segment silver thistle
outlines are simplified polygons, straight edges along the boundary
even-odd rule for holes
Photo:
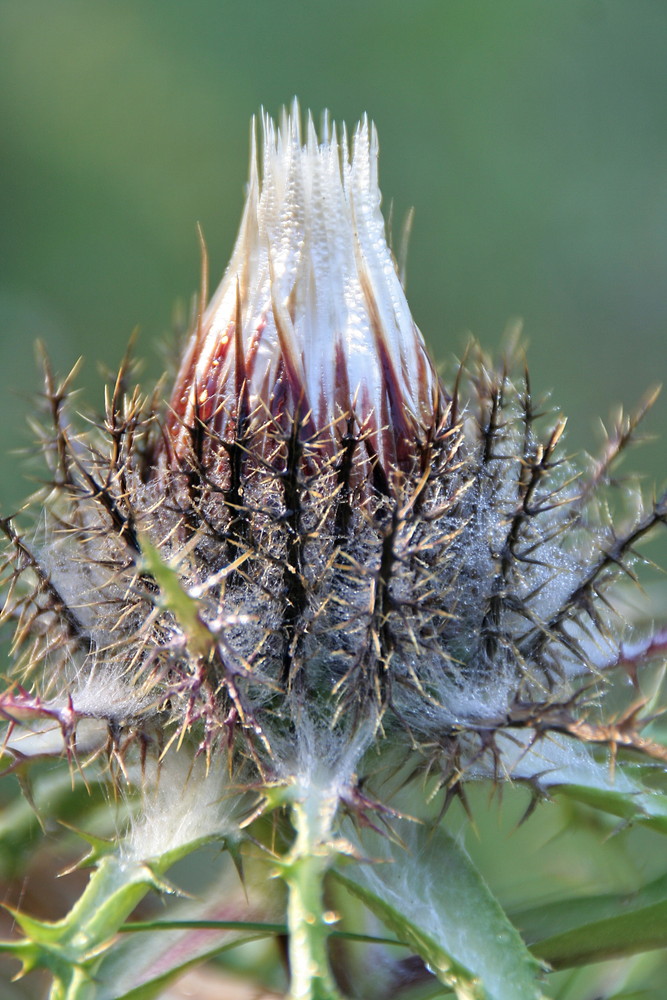
[[[2,696],[2,711],[12,725],[54,723],[71,755],[103,745],[122,769],[129,746],[162,754],[169,742],[186,740],[198,754],[227,753],[264,783],[321,766],[342,770],[336,793],[352,808],[370,805],[355,785],[355,769],[369,743],[388,741],[437,771],[451,795],[468,775],[510,773],[536,782],[545,765],[532,763],[526,747],[554,730],[577,740],[625,744],[663,759],[665,750],[643,737],[635,714],[621,725],[590,721],[584,710],[614,667],[658,654],[667,643],[661,634],[629,653],[625,626],[608,594],[633,559],[634,544],[667,517],[665,495],[618,526],[606,521],[600,497],[609,487],[610,469],[634,431],[636,420],[621,420],[611,433],[603,457],[584,475],[563,457],[563,419],[542,416],[524,374],[514,383],[507,367],[496,370],[474,349],[449,390],[441,383],[414,323],[384,233],[377,179],[377,136],[365,119],[350,142],[326,121],[319,139],[310,120],[303,138],[296,107],[277,127],[264,117],[261,168],[254,143],[246,207],[230,266],[206,310],[201,306],[168,404],[129,388],[125,365],[96,424],[79,429],[68,405],[69,381],[58,385],[47,368],[46,397],[51,420],[41,439],[52,482],[32,506],[40,512],[39,528],[26,532],[9,519],[1,522],[8,540],[6,618],[14,620],[19,684]]]

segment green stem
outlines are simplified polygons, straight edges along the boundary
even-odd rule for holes
[[[160,889],[157,873],[161,867],[159,858],[153,867],[137,862],[123,863],[117,856],[109,856],[103,860],[91,877],[84,892],[65,919],[52,927],[60,932],[53,943],[56,975],[48,1000],[91,1000],[95,992],[93,982],[94,972],[120,926],[144,896],[153,888]],[[63,969],[57,969],[63,957],[67,963]]]
[[[292,804],[292,820],[296,833],[295,841],[283,869],[283,876],[288,888],[287,918],[289,938],[289,954],[291,978],[289,1000],[341,1000],[330,969],[327,946],[332,920],[324,910],[323,889],[324,877],[335,852],[331,841],[331,829],[338,799],[329,790],[310,783],[301,787]]]
[[[56,922],[42,921],[18,911],[12,911],[24,937],[17,941],[1,943],[3,951],[13,955],[23,963],[23,973],[36,968],[44,968],[50,971],[53,979],[49,1000],[93,1000],[95,993],[95,973],[122,925],[141,899],[152,889],[159,891],[173,891],[162,879],[163,873],[176,861],[190,853],[210,838],[200,839],[174,848],[145,862],[110,854],[99,860],[82,895],[64,918]]]

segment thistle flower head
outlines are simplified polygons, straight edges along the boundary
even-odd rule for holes
[[[247,200],[234,253],[219,289],[196,320],[168,407],[128,391],[123,370],[96,429],[77,433],[67,411],[67,388],[46,377],[52,428],[43,441],[52,471],[42,530],[28,539],[9,520],[2,523],[9,540],[7,616],[17,620],[15,646],[34,691],[17,690],[4,697],[3,712],[12,721],[46,718],[63,731],[69,749],[82,719],[104,720],[120,767],[127,743],[159,747],[185,739],[207,754],[223,749],[270,778],[310,761],[344,769],[347,782],[369,740],[386,736],[440,767],[444,778],[516,768],[524,778],[534,777],[515,745],[556,730],[586,740],[576,707],[589,687],[626,658],[625,626],[614,611],[608,589],[629,564],[635,543],[667,516],[667,500],[630,511],[626,525],[607,524],[598,501],[615,459],[633,434],[635,420],[618,421],[601,459],[583,476],[562,457],[563,419],[541,417],[526,375],[513,384],[506,365],[496,371],[474,350],[449,393],[441,385],[408,308],[384,230],[377,179],[377,136],[365,119],[350,144],[326,119],[319,139],[310,120],[303,138],[296,107],[277,127],[264,117],[261,159],[253,146]],[[503,759],[501,732],[514,741]]]
[[[198,426],[207,430],[201,451],[223,466],[216,473],[222,482],[228,474],[220,441],[229,441],[250,425],[288,429],[294,419],[302,422],[301,436],[311,440],[325,459],[337,453],[342,437],[352,432],[363,438],[363,451],[371,465],[411,467],[416,443],[439,417],[440,386],[411,315],[385,235],[377,173],[378,143],[374,126],[364,119],[356,129],[350,151],[345,130],[339,143],[336,128],[325,119],[321,141],[309,117],[305,139],[301,135],[299,110],[296,105],[277,130],[271,119],[264,116],[261,170],[253,141],[249,186],[240,231],[227,272],[193,334],[176,382],[167,425],[170,450],[181,460],[189,461],[192,433]]]

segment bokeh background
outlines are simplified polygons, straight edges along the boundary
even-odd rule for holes
[[[212,284],[224,271],[242,208],[250,118],[262,106],[275,115],[294,95],[318,117],[324,108],[351,125],[367,110],[379,128],[385,210],[393,200],[394,231],[410,208],[416,209],[408,261],[408,297],[418,323],[447,375],[470,330],[494,352],[507,326],[523,319],[535,389],[553,391],[553,401],[570,416],[569,449],[594,448],[599,424],[619,402],[630,407],[667,372],[667,4],[658,0],[183,0],[0,0],[0,454],[0,510],[9,514],[27,491],[16,452],[31,442],[25,419],[34,412],[39,383],[33,344],[40,337],[62,373],[82,354],[86,363],[79,381],[89,404],[102,403],[100,366],[117,366],[133,328],[139,327],[146,385],[163,370],[175,316],[187,314],[199,280],[198,221],[208,243]],[[589,891],[631,885],[664,866],[641,831],[600,854],[608,830],[592,826],[582,847],[558,839],[568,820],[563,814],[508,837],[520,812],[509,812],[492,835],[470,843],[492,883],[509,903],[551,893],[578,876]],[[658,440],[636,453],[635,464],[649,479],[664,482],[667,400],[661,400],[646,424]],[[664,968],[654,955],[647,967],[664,986]],[[572,997],[600,995],[599,979],[588,994],[579,979]],[[530,876],[523,870],[531,849],[540,847]],[[545,851],[555,836],[560,847]]]

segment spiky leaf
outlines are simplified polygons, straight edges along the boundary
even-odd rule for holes
[[[364,834],[362,849],[367,856],[382,860],[347,868],[345,875],[336,872],[334,877],[356,896],[402,941],[419,955],[443,984],[453,988],[459,1000],[536,1000],[543,996],[539,982],[541,966],[532,956],[464,851],[442,830],[431,832],[423,829],[409,832],[406,854],[392,854],[388,843],[373,835]]]

